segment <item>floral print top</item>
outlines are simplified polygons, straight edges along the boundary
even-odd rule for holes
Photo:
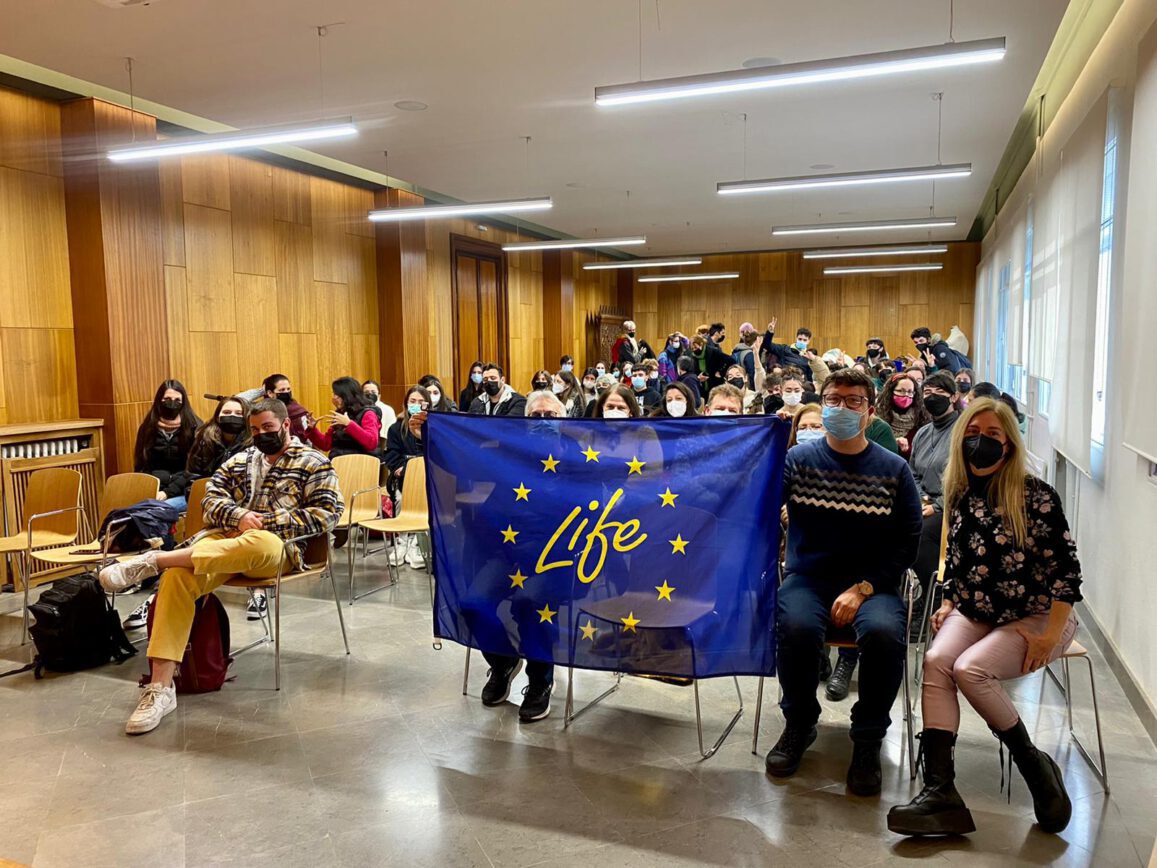
[[[1047,613],[1055,600],[1071,604],[1081,600],[1081,571],[1076,550],[1056,491],[1044,481],[1030,475],[1025,483],[1027,534],[1024,549],[1017,548],[1010,529],[1006,529],[1002,516],[988,502],[986,489],[972,485],[951,512],[945,566],[945,594],[967,618],[988,624],[999,625],[1037,614]]]

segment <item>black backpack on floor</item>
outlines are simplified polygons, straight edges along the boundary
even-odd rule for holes
[[[28,608],[36,621],[29,629],[38,654],[28,668],[34,668],[36,678],[41,678],[43,671],[70,672],[97,667],[108,663],[110,659],[120,663],[136,654],[137,650],[129,641],[121,625],[120,619],[94,574],[88,573],[59,579]]]

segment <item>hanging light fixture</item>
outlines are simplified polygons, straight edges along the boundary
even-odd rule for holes
[[[513,243],[504,245],[502,249],[506,252],[521,252],[543,250],[607,247],[619,247],[646,244],[646,236],[628,236],[616,238],[568,239]]]
[[[845,275],[883,273],[910,272],[922,272],[939,271],[943,269],[943,263],[919,263],[917,264],[904,264],[873,266],[841,266],[824,268],[823,275]]]
[[[603,270],[634,269],[652,267],[666,267],[690,265],[701,265],[702,259],[698,257],[688,257],[686,258],[658,259],[644,259],[615,262],[600,262],[584,264],[583,270]]]
[[[805,251],[801,257],[806,260],[870,257],[917,254],[942,254],[947,252],[948,248],[946,244],[928,244],[926,245],[904,245],[877,247],[841,248],[820,249]]]
[[[595,101],[600,107],[731,93],[744,91],[855,79],[997,61],[1005,55],[1005,37],[997,37],[821,60],[637,82],[595,88]]]
[[[538,197],[538,198],[507,200],[485,202],[378,209],[369,212],[368,219],[373,222],[397,222],[413,220],[422,220],[493,214],[505,214],[519,212],[549,210],[553,205],[551,197]]]
[[[957,224],[957,218],[953,217],[941,218],[926,218],[863,221],[835,224],[813,224],[773,227],[771,235],[778,236],[865,231],[877,231],[939,228],[952,227]]]
[[[637,282],[642,283],[676,282],[689,281],[718,280],[736,279],[741,275],[737,272],[721,272],[719,273],[702,273],[659,275],[648,275],[639,277]]]
[[[358,130],[350,117],[335,119],[214,133],[183,136],[139,146],[111,149],[107,155],[111,161],[120,162],[168,157],[207,152],[230,151],[264,147],[276,144],[298,143],[357,135]]]
[[[921,180],[968,177],[971,173],[971,163],[902,168],[857,172],[776,178],[760,180],[721,182],[717,184],[717,194],[722,195],[732,195],[862,185],[892,183]]]

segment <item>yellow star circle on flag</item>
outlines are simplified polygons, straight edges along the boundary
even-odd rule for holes
[[[515,539],[519,532],[512,529],[512,526],[508,524],[507,528],[501,532],[503,536],[503,543],[515,543]]]
[[[679,553],[686,554],[685,548],[688,542],[682,539],[681,535],[677,535],[676,539],[668,541],[673,546],[672,554]]]
[[[561,461],[554,459],[552,454],[548,454],[548,458],[539,461],[545,466],[543,472],[552,472],[557,473],[556,468]]]
[[[675,500],[680,495],[672,493],[669,487],[667,487],[665,492],[659,495],[658,495],[662,501],[661,508],[666,506],[675,507]]]
[[[519,487],[513,489],[516,495],[516,501],[520,500],[529,502],[528,495],[532,490],[525,487],[521,481]]]
[[[516,573],[508,576],[511,581],[511,587],[524,588],[524,582],[529,577],[520,573],[520,568],[516,568]]]
[[[594,636],[597,631],[592,622],[588,618],[588,622],[584,625],[580,625],[583,640],[591,640],[593,643]]]
[[[642,470],[646,463],[638,460],[637,456],[633,456],[632,460],[626,463],[630,469],[628,475],[637,473],[641,476]]]
[[[544,606],[541,610],[536,610],[540,617],[540,623],[553,623],[552,619],[558,612],[550,609],[549,604],[544,604]]]
[[[661,586],[655,586],[655,588],[658,592],[658,600],[665,600],[672,601],[672,592],[677,589],[669,585],[666,579]]]
[[[594,450],[593,446],[589,446],[582,453],[586,458],[586,462],[588,463],[592,461],[598,463],[600,453]]]
[[[635,618],[632,611],[627,616],[620,619],[624,625],[624,632],[637,632],[636,628],[640,621],[639,619]]]

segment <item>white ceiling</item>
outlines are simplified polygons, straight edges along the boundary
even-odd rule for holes
[[[956,0],[955,40],[1007,36],[1008,52],[1000,63],[880,79],[616,108],[595,108],[593,88],[637,79],[639,59],[639,6],[636,0],[394,0],[153,0],[148,7],[109,8],[115,0],[4,2],[0,52],[105,86],[128,90],[123,57],[134,57],[137,96],[239,127],[352,113],[363,133],[355,140],[316,147],[317,152],[382,172],[389,149],[389,174],[463,200],[550,194],[556,206],[535,220],[572,236],[647,234],[649,245],[630,252],[648,255],[800,246],[800,239],[772,239],[771,225],[928,215],[930,182],[773,196],[717,197],[714,183],[744,177],[742,113],[747,112],[747,178],[808,174],[820,163],[845,171],[936,163],[936,91],[944,91],[942,161],[974,163],[972,177],[937,184],[936,213],[960,218],[957,228],[918,235],[945,241],[965,238],[1066,6],[1066,0]],[[948,38],[949,0],[642,0],[642,77],[653,78],[737,68],[748,58],[768,56],[791,62],[940,43]],[[821,246],[909,240],[894,233],[857,233],[851,238],[821,236]],[[321,105],[317,25],[340,21],[321,42],[325,105]],[[429,103],[425,112],[402,112],[392,105],[402,99]]]

